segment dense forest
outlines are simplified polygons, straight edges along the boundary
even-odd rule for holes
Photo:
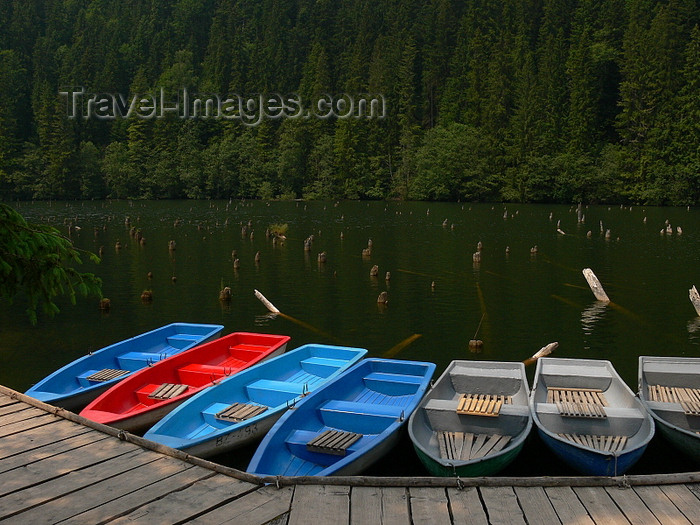
[[[543,202],[621,202],[659,204],[698,204],[700,193],[700,0],[345,0],[5,0],[0,3],[0,199],[201,198],[239,198],[406,199]],[[70,98],[59,94],[79,87],[90,93],[121,94],[126,104],[133,95],[153,92],[235,94],[292,94],[307,102],[327,94],[382,94],[385,101],[385,118],[263,118],[256,126],[226,118],[185,118],[171,111],[162,118],[67,118]]]

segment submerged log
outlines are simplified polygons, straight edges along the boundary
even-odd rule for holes
[[[261,301],[270,312],[275,313],[280,313],[280,310],[279,310],[260,292],[256,289],[254,291],[255,296]]]
[[[690,290],[689,288],[689,297],[695,309],[699,317],[700,315],[700,295],[697,290],[695,285],[694,284]]]
[[[605,292],[600,282],[593,272],[590,268],[585,268],[582,272],[588,283],[593,293],[597,300],[608,303],[611,302],[609,298]]]

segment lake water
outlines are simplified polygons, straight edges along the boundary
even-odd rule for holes
[[[69,223],[81,229],[70,234],[77,247],[95,252],[104,247],[102,263],[82,266],[103,278],[103,294],[112,301],[109,314],[99,311],[96,298],[79,298],[76,306],[60,301],[61,313],[51,320],[41,315],[37,327],[29,323],[21,297],[12,305],[0,301],[0,383],[21,391],[60,366],[92,350],[173,321],[224,324],[224,334],[236,331],[259,331],[291,335],[290,349],[308,343],[329,343],[367,348],[370,356],[432,361],[437,364],[436,378],[452,359],[524,360],[549,342],[559,341],[555,356],[609,359],[631,388],[636,391],[638,355],[700,356],[700,321],[688,299],[688,288],[700,282],[700,213],[699,209],[591,206],[583,208],[584,222],[579,224],[575,206],[382,202],[133,201],[125,202],[16,203],[16,207],[27,219],[53,225],[67,235]],[[508,474],[570,473],[533,437]],[[689,468],[682,458],[668,458],[657,437],[634,472],[668,471]],[[407,442],[394,456],[374,468],[372,473],[394,474],[398,457],[404,474],[425,474]],[[607,307],[596,301],[580,271],[592,267],[613,302]],[[287,241],[275,245],[264,233],[274,223],[288,224]],[[219,460],[244,469],[252,451],[246,449]],[[258,289],[287,316],[271,316],[252,292]],[[233,299],[226,305],[217,299],[222,285],[232,288]],[[126,218],[145,236],[144,246],[130,236]],[[471,353],[467,343],[476,336],[485,343],[480,354]],[[153,291],[153,302],[145,305],[139,297],[146,288]],[[388,292],[388,306],[376,303],[381,291]],[[304,239],[314,235],[311,251],[304,251]],[[236,250],[241,268],[234,269],[231,250]],[[480,263],[472,261],[480,241],[482,246]],[[660,234],[668,219],[674,234]],[[371,256],[361,255],[371,238]],[[325,250],[327,262],[319,263],[316,256]],[[373,264],[379,267],[378,277],[369,276]],[[167,249],[170,239],[177,243],[174,252]],[[242,225],[252,224],[243,235]],[[531,380],[535,367],[527,369]]]

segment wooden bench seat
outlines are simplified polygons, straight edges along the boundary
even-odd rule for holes
[[[362,434],[329,429],[319,434],[307,443],[307,449],[312,452],[318,452],[336,455],[346,456],[347,448],[362,437]]]
[[[555,403],[561,416],[571,417],[605,418],[606,414],[603,408],[609,405],[600,389],[574,388],[558,388],[550,387],[547,391],[547,403]]]
[[[599,435],[566,434],[562,433],[559,436],[572,442],[599,450],[613,453],[622,451],[624,449],[627,442],[627,436]]]
[[[439,451],[442,458],[450,460],[464,461],[481,458],[490,453],[495,453],[503,449],[511,439],[512,436],[496,434],[477,434],[466,432],[460,432],[438,431],[437,436]]]
[[[85,378],[89,381],[98,382],[103,382],[111,380],[122,376],[130,373],[130,371],[121,369],[104,369],[94,373],[90,375]]]
[[[148,395],[149,398],[159,400],[164,400],[173,398],[183,393],[187,390],[188,386],[189,385],[179,384],[164,383],[161,385]]]
[[[223,421],[240,422],[249,419],[266,411],[269,407],[265,406],[236,402],[215,414],[215,418]]]
[[[649,399],[652,401],[668,403],[679,403],[687,415],[700,415],[700,389],[677,387],[672,387],[657,385],[648,385]]]
[[[512,404],[512,397],[510,396],[483,394],[462,394],[458,402],[456,412],[461,415],[478,415],[494,417],[498,416],[501,408],[503,404]]]

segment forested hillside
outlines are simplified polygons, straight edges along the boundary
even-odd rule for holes
[[[698,204],[700,196],[700,0],[690,0],[242,0],[3,0],[0,4],[0,197],[5,199],[180,198],[396,198],[411,199]],[[251,95],[273,93],[312,101],[323,94],[382,94],[386,102],[386,118],[263,118],[257,126],[226,118],[183,118],[173,112],[162,118],[68,118],[70,98],[58,93],[80,87],[88,93],[121,94],[128,103],[132,95],[163,90],[174,97],[180,92]]]

